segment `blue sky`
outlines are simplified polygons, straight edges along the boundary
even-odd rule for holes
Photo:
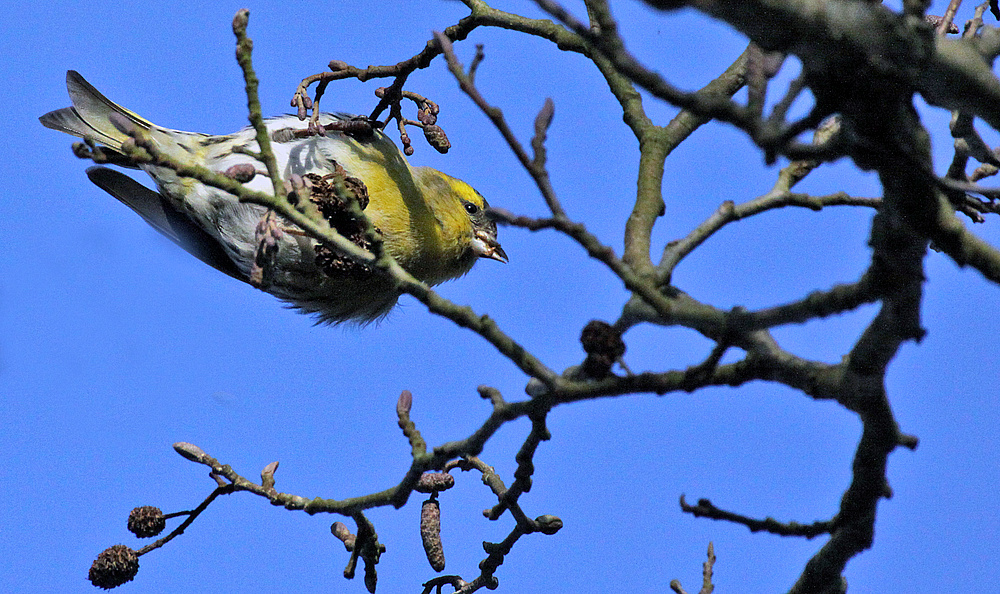
[[[96,1],[7,6],[0,42],[0,84],[8,106],[1,124],[7,154],[0,161],[0,416],[3,469],[0,590],[15,592],[92,592],[86,570],[100,550],[117,543],[141,547],[124,526],[130,508],[153,504],[168,512],[193,508],[213,489],[204,469],[175,455],[172,442],[193,442],[250,479],[278,459],[277,489],[302,495],[342,498],[385,489],[398,481],[409,464],[409,446],[396,426],[395,401],[403,388],[414,393],[413,419],[431,445],[467,436],[490,412],[474,388],[489,383],[511,399],[522,398],[526,378],[482,340],[429,313],[409,297],[384,322],[363,329],[314,327],[308,318],[194,260],[88,181],[67,137],[40,127],[37,116],[68,104],[64,71],[75,68],[110,98],[163,126],[214,134],[245,126],[245,104],[229,21],[241,4],[187,2],[122,4]],[[810,522],[831,517],[847,484],[860,425],[854,414],[777,385],[759,384],[687,394],[639,395],[557,408],[548,418],[552,439],[539,446],[533,490],[521,499],[528,515],[560,515],[566,526],[556,536],[525,536],[497,572],[502,592],[666,591],[671,578],[696,591],[707,543],[715,542],[717,591],[785,591],[823,540],[782,539],[680,513],[676,499],[683,493],[750,516]],[[903,431],[919,436],[920,448],[891,455],[888,476],[896,496],[880,505],[874,548],[853,560],[845,573],[852,591],[951,592],[1000,580],[991,544],[1000,529],[996,382],[997,288],[933,251],[926,257],[925,341],[904,346],[888,372],[890,398]],[[638,152],[604,83],[586,61],[541,41],[498,30],[478,30],[456,49],[467,64],[477,42],[486,44],[478,85],[527,143],[533,118],[547,96],[556,102],[548,154],[553,183],[568,212],[618,251],[634,188]],[[327,530],[333,518],[280,510],[247,493],[219,499],[181,538],[142,558],[140,575],[121,592],[194,592],[227,587],[285,592],[364,592],[364,584],[340,576],[348,555]],[[676,270],[675,285],[720,308],[781,304],[858,276],[867,267],[869,210],[835,208],[767,213],[722,230]],[[467,277],[440,287],[443,295],[488,314],[551,367],[560,370],[583,359],[577,336],[588,319],[615,320],[627,294],[607,271],[559,234],[500,229],[510,263],[481,262]],[[338,59],[357,65],[394,63],[419,52],[431,35],[466,14],[459,2],[248,3],[264,111],[283,114],[298,81]],[[776,174],[743,136],[727,126],[710,124],[669,157],[665,177],[666,215],[656,224],[654,251],[686,234],[727,199],[742,202],[769,190]],[[444,157],[418,142],[412,164],[431,165],[469,182],[494,204],[522,214],[544,215],[544,203],[495,132],[438,61],[411,77],[410,88],[437,101],[453,150]],[[682,88],[697,89],[739,56],[746,40],[692,13],[657,15],[631,1],[613,3],[626,40],[637,55]],[[476,576],[482,540],[500,541],[512,527],[509,517],[490,523],[479,515],[494,499],[475,476],[466,474],[441,498],[447,573]],[[419,496],[404,508],[369,513],[387,550],[379,567],[379,592],[414,591],[434,574],[423,557],[418,534]],[[632,370],[679,369],[704,359],[712,345],[691,330],[639,327],[625,335]],[[804,356],[836,363],[875,313],[871,306],[834,319],[774,330],[784,347]],[[817,169],[800,187],[805,192],[878,196],[877,180],[843,162]],[[509,484],[528,422],[521,420],[501,429],[482,455]],[[378,82],[331,84],[322,107],[347,112],[370,112]],[[949,160],[948,113],[923,108],[939,165]],[[994,216],[975,230],[998,246],[998,220]],[[676,110],[647,101],[650,116],[665,124]],[[531,3],[510,1],[495,6],[538,17]]]

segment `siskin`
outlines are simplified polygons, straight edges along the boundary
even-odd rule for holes
[[[222,137],[161,128],[107,99],[75,71],[67,72],[67,87],[73,106],[40,116],[43,126],[97,142],[120,165],[144,169],[155,181],[158,193],[107,167],[92,167],[86,172],[94,183],[139,214],[149,224],[202,261],[235,278],[253,284],[326,323],[367,322],[382,318],[395,305],[400,294],[390,279],[371,271],[341,270],[322,266],[330,251],[286,221],[271,230],[266,280],[260,282],[261,225],[268,211],[265,207],[241,202],[229,193],[180,176],[170,169],[147,164],[134,164],[117,152],[129,136],[121,130],[123,120],[144,131],[161,152],[180,161],[201,165],[215,172],[250,171],[247,188],[270,193],[273,189],[270,180],[258,173],[264,166],[246,152],[259,151],[252,127]],[[366,216],[380,234],[383,249],[411,274],[431,286],[466,274],[480,257],[506,262],[507,257],[497,240],[497,225],[486,216],[487,201],[468,184],[428,167],[411,167],[395,144],[378,129],[363,135],[327,130],[320,134],[302,134],[303,122],[288,114],[265,121],[283,180],[297,176],[321,184],[337,171],[367,192]],[[319,125],[348,121],[352,116],[321,113]]]

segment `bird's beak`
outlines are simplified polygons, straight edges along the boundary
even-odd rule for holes
[[[504,263],[508,263],[508,258],[506,254],[495,237],[484,230],[476,230],[474,238],[472,242],[473,251],[480,257],[495,260]]]

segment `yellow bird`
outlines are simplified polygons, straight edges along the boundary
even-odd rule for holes
[[[379,130],[364,138],[333,130],[319,135],[293,134],[306,126],[295,116],[287,115],[265,121],[283,180],[296,175],[317,178],[334,172],[337,166],[366,186],[370,201],[364,212],[381,234],[384,250],[416,278],[432,285],[464,275],[480,257],[506,262],[507,257],[497,240],[497,225],[486,216],[487,201],[468,184],[428,167],[411,167],[395,144]],[[233,196],[162,167],[139,164],[157,183],[157,193],[119,172],[102,166],[86,170],[91,181],[137,212],[149,224],[202,261],[235,278],[250,283],[260,242],[258,227],[267,211],[264,207],[240,202]],[[376,273],[337,273],[317,264],[317,243],[287,222],[279,232],[267,283],[259,287],[326,323],[373,321],[387,314],[400,296],[389,280]],[[127,137],[112,120],[123,118],[145,131],[164,154],[223,173],[235,166],[261,171],[265,166],[243,151],[259,151],[252,127],[229,135],[215,136],[161,128],[107,99],[75,71],[67,72],[67,86],[73,106],[46,113],[40,119],[43,126],[94,141],[116,152]],[[270,179],[257,174],[244,185],[259,192],[273,192]],[[323,125],[348,119],[348,115],[323,113],[318,122]]]

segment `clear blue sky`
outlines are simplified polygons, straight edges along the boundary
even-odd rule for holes
[[[396,426],[395,403],[402,388],[414,393],[413,417],[430,445],[467,436],[490,412],[474,390],[481,383],[497,387],[510,399],[522,398],[525,378],[483,341],[426,311],[410,298],[380,325],[360,329],[316,327],[269,296],[211,270],[177,248],[88,181],[67,137],[40,127],[37,116],[68,104],[64,71],[75,68],[108,96],[163,126],[212,133],[230,133],[247,123],[230,22],[240,3],[122,3],[97,1],[7,5],[0,40],[4,157],[0,162],[0,450],[3,468],[0,590],[8,592],[94,592],[85,575],[94,556],[113,543],[142,546],[124,527],[131,507],[154,504],[169,512],[193,508],[214,486],[204,469],[175,455],[172,442],[191,441],[251,479],[276,459],[279,491],[343,499],[396,484],[409,464],[409,447]],[[557,408],[549,418],[553,438],[538,449],[534,487],[521,501],[528,515],[556,514],[566,523],[559,535],[524,537],[497,573],[502,592],[663,592],[674,577],[697,592],[706,545],[715,541],[717,591],[785,591],[821,542],[751,534],[743,527],[685,516],[676,505],[681,492],[748,515],[806,522],[830,518],[847,484],[860,425],[854,414],[779,386],[759,383],[740,388],[629,397]],[[852,560],[845,574],[853,592],[940,592],[978,590],[1000,580],[993,549],[998,519],[997,289],[933,251],[926,258],[925,341],[905,346],[889,371],[890,398],[903,431],[920,436],[918,451],[898,451],[890,457],[889,478],[896,497],[880,504],[874,549]],[[479,30],[456,49],[467,64],[477,42],[487,46],[477,82],[527,143],[534,115],[547,96],[556,102],[549,157],[554,185],[569,213],[617,250],[634,190],[637,150],[602,80],[581,57],[563,54],[547,42],[497,30]],[[221,588],[283,592],[364,592],[364,584],[340,576],[348,555],[327,530],[333,518],[275,509],[255,495],[237,494],[218,501],[180,538],[142,559],[140,575],[121,592],[195,592]],[[780,304],[857,277],[867,267],[869,210],[771,212],[723,230],[677,270],[674,283],[697,298],[723,308]],[[581,361],[578,332],[590,318],[614,320],[628,295],[606,270],[563,236],[501,229],[510,264],[482,262],[469,276],[441,287],[442,294],[487,314],[556,370]],[[337,58],[356,65],[394,63],[418,52],[432,35],[466,13],[460,2],[247,3],[265,112],[284,113],[297,82]],[[657,224],[655,249],[686,234],[724,200],[745,201],[769,190],[776,174],[742,136],[726,126],[710,125],[670,156],[665,177],[666,216]],[[438,61],[411,78],[410,88],[438,101],[454,149],[444,157],[419,142],[412,163],[434,166],[470,182],[495,205],[526,214],[544,215],[542,200],[493,130]],[[658,15],[631,1],[614,2],[627,41],[639,56],[683,88],[698,88],[740,55],[746,40],[692,13]],[[441,496],[448,573],[476,576],[482,540],[501,540],[513,525],[507,517],[491,524],[479,515],[494,499],[474,475],[458,475],[458,487]],[[423,558],[417,529],[420,497],[403,509],[370,512],[387,551],[379,567],[380,592],[414,591],[434,574]],[[690,330],[643,327],[626,335],[632,370],[679,369],[703,359],[711,345]],[[786,349],[835,363],[874,314],[870,307],[842,317],[774,331]],[[840,163],[818,170],[800,186],[804,192],[878,195],[875,178]],[[528,422],[504,427],[482,455],[509,484]],[[379,82],[331,84],[322,106],[333,111],[368,112]],[[949,158],[948,113],[924,109],[939,164]],[[665,124],[676,110],[646,102],[653,117]],[[975,228],[997,246],[999,220]],[[497,6],[538,16],[531,3],[510,1]]]

